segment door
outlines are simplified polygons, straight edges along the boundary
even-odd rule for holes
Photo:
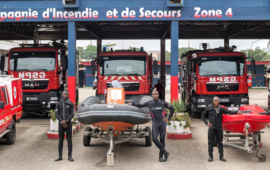
[[[5,102],[4,103],[4,109],[1,109],[0,112],[0,133],[7,129],[12,120],[12,115],[13,115],[11,110],[11,106],[8,96],[8,94],[6,86],[4,86],[0,88],[1,93],[0,98],[1,96],[1,101]]]

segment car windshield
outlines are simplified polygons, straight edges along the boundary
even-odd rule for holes
[[[225,56],[219,57],[207,57],[203,56],[205,57],[201,57],[201,63],[199,63],[199,72],[201,76],[228,76],[230,75],[235,76],[239,76],[244,74],[245,67],[244,66],[244,57],[242,56],[237,56],[229,57]]]
[[[13,52],[12,54],[11,52],[10,63],[10,70],[13,71],[41,71],[39,70],[46,71],[51,71],[55,69],[55,52]]]
[[[129,56],[123,57],[125,56],[117,57],[116,56],[110,57],[106,57],[108,56],[104,57],[100,65],[100,74],[104,76],[116,75],[123,76],[129,75],[132,76],[132,75],[137,76],[145,75],[146,73],[146,57],[144,56],[135,56],[131,57]]]

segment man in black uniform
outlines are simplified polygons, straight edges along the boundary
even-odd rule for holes
[[[69,99],[69,92],[68,90],[64,90],[62,95],[62,99],[57,103],[55,112],[56,116],[59,121],[59,131],[58,129],[59,137],[59,147],[58,145],[59,153],[59,158],[58,158],[54,161],[58,161],[62,160],[62,154],[64,137],[65,131],[66,133],[68,145],[68,160],[70,161],[74,161],[72,158],[72,125],[71,120],[74,116],[74,105]]]
[[[147,107],[149,108],[152,119],[153,124],[152,129],[152,140],[155,144],[160,150],[159,155],[159,161],[162,162],[167,160],[170,153],[165,150],[165,142],[166,126],[166,122],[170,120],[174,113],[174,108],[165,101],[159,99],[159,95],[158,91],[154,90],[152,93],[152,95],[153,101],[146,102],[142,104],[136,103],[128,103],[131,105],[138,107]],[[170,114],[168,118],[165,117],[165,107],[170,109]],[[160,142],[158,139],[158,135],[160,135]],[[163,160],[163,154],[165,158]]]
[[[223,137],[222,122],[222,118],[223,114],[242,114],[241,112],[237,111],[230,111],[224,108],[219,105],[219,97],[215,96],[213,99],[213,104],[206,108],[203,112],[201,116],[201,117],[206,125],[209,127],[208,132],[208,147],[209,157],[208,161],[211,162],[213,161],[213,145],[215,136],[216,136],[218,145],[218,148],[220,156],[220,160],[224,162],[226,162],[223,155],[223,143],[222,145]],[[209,122],[207,122],[206,118],[208,115]]]

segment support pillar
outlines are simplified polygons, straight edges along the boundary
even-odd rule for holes
[[[179,30],[179,22],[177,21],[171,21],[171,92],[170,90],[171,96],[171,101],[178,101],[178,48]]]
[[[166,87],[166,83],[165,68],[165,40],[163,37],[160,41],[160,46],[161,44],[160,51],[161,58],[160,71],[160,78],[162,84],[163,82],[164,86],[165,87]],[[164,89],[163,100],[165,100],[166,91],[164,87]]]
[[[102,50],[102,44],[101,39],[97,39],[97,57]]]
[[[224,38],[224,48],[229,48],[229,38]]]
[[[76,68],[77,70],[76,63],[76,23],[74,22],[68,22],[68,84],[69,96],[71,101],[75,106],[76,100]]]

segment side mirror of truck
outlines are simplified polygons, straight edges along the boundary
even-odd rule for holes
[[[158,73],[158,69],[157,60],[153,60],[153,70],[155,75],[159,74]]]
[[[62,54],[61,55],[62,61],[62,65],[63,71],[66,71],[68,68],[68,60],[66,55]]]
[[[91,62],[92,75],[95,75],[96,69],[96,64],[94,60],[92,61]]]
[[[252,74],[256,74],[256,68],[255,61],[252,57],[251,64],[252,70]]]
[[[4,70],[5,68],[5,55],[2,55],[1,58],[1,71],[6,71]]]
[[[4,109],[4,102],[2,101],[0,101],[0,109]]]

